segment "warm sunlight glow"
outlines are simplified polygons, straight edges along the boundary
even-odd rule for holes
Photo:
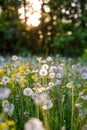
[[[2,11],[1,7],[0,6],[0,15]]]
[[[50,8],[46,5],[44,5],[44,9],[46,13],[50,12]]]
[[[24,19],[24,7],[22,7],[17,11],[19,11],[20,17],[20,19]]]
[[[27,0],[25,1],[30,3],[29,4],[30,7],[29,8],[27,4],[26,11],[26,17],[27,19],[26,24],[29,25],[37,27],[40,23],[41,13],[41,8],[42,0],[29,0],[31,1]],[[20,19],[23,19],[21,20],[25,19],[25,11],[23,5],[18,11],[20,15],[20,17],[19,15]]]
[[[38,13],[37,14],[35,13],[31,15],[30,16],[27,21],[28,26],[29,25],[36,26],[36,27],[40,24],[40,20],[38,19],[42,16]]]

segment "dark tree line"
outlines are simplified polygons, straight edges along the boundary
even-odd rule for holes
[[[29,1],[23,0],[0,0],[0,11],[1,9],[0,16],[0,52],[4,54],[7,53],[17,53],[23,51],[28,51],[32,53],[38,53],[36,52],[45,53],[48,51],[50,53],[58,53],[66,55],[78,55],[82,54],[85,48],[87,48],[87,1],[85,0],[56,0],[58,1],[52,0],[48,0],[48,3],[46,0],[42,0],[41,11],[41,16],[40,20],[41,22],[38,27],[33,27],[29,28],[27,24],[26,25],[27,19],[26,13],[27,11],[26,7],[30,4]],[[18,9],[21,8],[21,5],[24,6],[24,13],[25,17],[22,21],[19,17]],[[49,7],[50,9],[47,13],[44,7]],[[30,9],[32,5],[28,7],[30,11]]]

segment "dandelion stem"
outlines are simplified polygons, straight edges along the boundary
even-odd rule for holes
[[[74,128],[74,85],[72,85],[72,106],[71,119],[71,130],[75,129]]]

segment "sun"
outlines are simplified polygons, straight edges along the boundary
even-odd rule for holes
[[[41,8],[42,0],[29,0],[31,1],[27,0],[26,0],[27,4],[26,9],[26,18],[27,18],[26,23],[28,25],[36,27],[40,24],[41,12]],[[24,20],[25,18],[25,10],[23,5],[21,5],[21,7],[18,11],[19,15],[20,14],[19,18],[22,20]]]

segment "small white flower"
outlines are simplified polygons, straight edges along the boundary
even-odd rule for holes
[[[35,88],[37,88],[41,87],[41,85],[38,81],[35,85]]]
[[[77,66],[75,65],[73,65],[71,66],[72,70],[76,71],[77,70]]]
[[[2,79],[2,84],[5,85],[9,82],[9,77],[8,76],[4,76]]]
[[[36,93],[32,93],[31,97],[34,101],[37,97],[39,95]]]
[[[9,104],[8,100],[4,100],[2,103],[3,108],[4,107],[8,107],[9,105]]]
[[[1,65],[0,66],[0,70],[3,70],[4,67]]]
[[[8,97],[10,93],[10,89],[6,88],[0,88],[0,99],[4,99]]]
[[[42,64],[42,69],[46,69],[46,70],[50,67],[46,64],[44,64],[43,66]]]
[[[15,78],[15,79],[17,82],[21,82],[23,80],[23,76],[17,75]]]
[[[76,103],[75,106],[80,108],[82,105],[81,103]]]
[[[52,82],[49,82],[48,84],[49,86],[53,86],[56,85]]]
[[[62,63],[58,65],[58,69],[63,69],[64,65],[63,63]]]
[[[59,69],[59,73],[62,75],[65,73],[66,69],[64,68],[60,70]]]
[[[45,130],[43,126],[41,121],[40,120],[36,118],[32,118],[32,119],[25,123],[24,128],[24,130]]]
[[[61,84],[61,80],[56,80],[56,83],[54,84],[59,85]]]
[[[14,104],[8,104],[10,103],[6,100],[5,100],[2,105],[3,107],[3,111],[8,113],[9,117],[10,116],[13,114],[14,108]]]
[[[63,126],[62,125],[61,130],[66,130],[65,126]]]
[[[81,92],[80,91],[79,96],[83,96],[83,92]]]
[[[28,111],[24,111],[24,114],[25,116],[29,116],[29,112]]]
[[[62,78],[62,75],[59,73],[57,73],[56,76],[56,78],[60,78],[58,79]]]
[[[51,66],[49,70],[49,72],[55,72],[53,71],[57,69],[57,67],[55,66]]]
[[[11,116],[13,114],[14,110],[14,104],[10,104],[9,107],[8,115]]]
[[[40,94],[35,94],[35,98],[33,98],[35,102],[35,103],[39,105],[40,104],[42,104],[46,102],[48,98],[48,95],[46,93],[42,93]],[[33,96],[34,96],[34,95],[33,94]]]
[[[87,130],[87,124],[84,124],[82,128],[82,130]]]
[[[48,73],[46,69],[42,69],[39,71],[39,75],[42,76],[46,76]]]
[[[14,64],[14,66],[15,68],[19,66],[20,66],[20,64],[17,60]]]
[[[42,63],[46,63],[46,60],[42,60]]]
[[[56,77],[55,76],[55,73],[49,73],[49,77],[52,78]]]
[[[19,58],[15,55],[13,55],[12,58],[13,61],[17,61],[18,59]]]
[[[26,96],[30,96],[34,93],[33,92],[31,88],[25,88],[23,92],[24,95]]]
[[[82,73],[81,78],[83,79],[87,79],[87,73],[83,72],[85,73]]]
[[[37,57],[38,62],[41,62],[42,61],[42,57]]]
[[[48,61],[52,61],[52,57],[48,56],[46,60]]]
[[[28,69],[23,73],[26,75],[28,75],[30,72],[30,70]]]
[[[80,88],[81,86],[80,82],[79,84],[78,82],[77,87]]]
[[[43,106],[42,105],[42,109],[46,110],[52,108],[53,106],[53,104],[51,100],[47,100]]]
[[[36,92],[41,93],[44,91],[46,91],[47,88],[43,87],[36,87],[38,88],[33,88]]]
[[[83,96],[80,97],[84,100],[87,100],[87,95],[85,95]]]
[[[67,83],[66,87],[68,88],[72,88],[73,84],[73,81],[72,81],[68,83]]]
[[[0,60],[1,62],[5,61],[4,57],[2,56],[0,56]]]

